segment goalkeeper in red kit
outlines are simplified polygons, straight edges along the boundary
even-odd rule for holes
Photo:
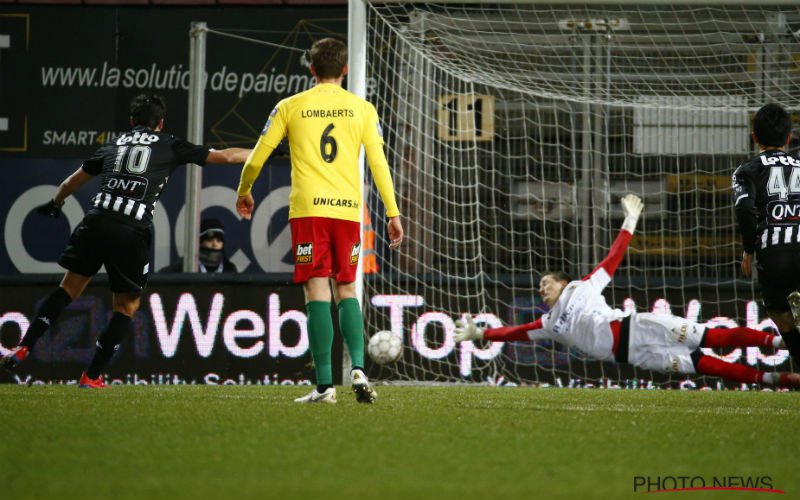
[[[701,348],[738,347],[753,346],[775,348],[784,348],[782,337],[757,330],[742,327],[732,328],[711,328],[670,314],[656,313],[628,313],[609,307],[602,293],[622,260],[643,208],[640,197],[630,194],[622,198],[621,203],[625,216],[622,227],[607,256],[595,269],[581,280],[571,281],[564,272],[548,272],[541,277],[539,291],[550,310],[534,322],[522,325],[493,328],[478,327],[469,315],[457,322],[455,337],[456,342],[476,340],[511,341],[549,339],[567,346],[574,346],[596,360],[631,364],[639,368],[665,373],[702,374],[744,383],[800,387],[800,374],[784,372],[764,372],[742,364],[725,362],[715,357],[702,354]]]

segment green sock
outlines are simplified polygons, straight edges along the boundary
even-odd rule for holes
[[[354,298],[347,298],[340,301],[338,305],[339,325],[354,367],[364,367],[364,336],[363,317],[358,300]]]
[[[316,301],[306,303],[307,319],[307,328],[311,353],[313,358],[318,385],[332,385],[332,368],[331,353],[334,333],[330,302]]]

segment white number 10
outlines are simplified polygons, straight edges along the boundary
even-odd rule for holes
[[[119,172],[124,159],[127,155],[126,169],[129,173],[136,174],[141,174],[147,169],[151,153],[151,149],[147,146],[137,145],[130,148],[130,152],[128,152],[128,146],[122,146],[118,148],[115,163],[114,171]]]

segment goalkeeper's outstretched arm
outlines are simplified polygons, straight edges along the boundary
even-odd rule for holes
[[[588,275],[582,279],[588,281],[599,290],[605,287],[624,256],[629,243],[643,209],[643,203],[640,197],[629,193],[620,200],[625,216],[620,232],[611,248],[607,257]],[[540,338],[548,338],[548,334],[543,328],[541,317],[534,322],[521,325],[485,329],[476,325],[470,315],[466,315],[463,319],[457,321],[454,338],[456,342],[472,340],[507,341],[532,340]]]
[[[634,232],[639,218],[643,209],[643,203],[640,197],[633,194],[628,194],[621,199],[621,204],[625,217],[620,232],[611,247],[607,256],[592,272],[585,276],[582,280],[586,281],[590,279],[602,269],[609,278],[613,275],[619,265],[624,257],[626,250]]]
[[[498,327],[499,328],[483,328],[476,325],[471,315],[467,314],[464,319],[456,321],[456,326],[454,338],[456,342],[471,340],[506,341],[516,341],[531,340],[533,336],[528,332],[535,332],[542,329],[542,323],[541,318],[531,323],[527,323],[522,325]]]

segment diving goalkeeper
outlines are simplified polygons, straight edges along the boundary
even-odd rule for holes
[[[781,337],[749,328],[711,328],[669,314],[647,313],[628,314],[619,309],[612,309],[606,302],[602,293],[623,258],[643,208],[642,200],[634,194],[628,194],[620,200],[625,216],[622,227],[607,256],[593,271],[581,280],[573,281],[563,272],[547,272],[540,279],[539,292],[550,310],[534,322],[522,325],[485,329],[476,325],[469,315],[456,323],[455,342],[474,340],[511,341],[549,339],[567,346],[574,346],[590,357],[600,360],[631,364],[639,368],[666,373],[700,374],[720,377],[738,382],[800,387],[800,374],[784,372],[764,372],[742,364],[726,362],[712,356],[704,355],[699,348],[740,347],[753,346],[779,348],[784,347]]]

